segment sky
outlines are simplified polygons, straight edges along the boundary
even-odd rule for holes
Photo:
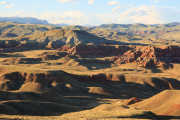
[[[173,22],[180,22],[180,0],[0,0],[0,17],[35,17],[41,19],[47,20],[51,23],[56,24],[60,24],[83,25],[91,25],[110,24],[114,23],[119,24],[132,24],[136,23],[151,24],[161,24]]]

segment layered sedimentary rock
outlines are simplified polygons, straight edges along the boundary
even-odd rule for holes
[[[150,46],[138,46],[124,53],[123,55],[113,57],[116,64],[121,64],[130,63],[134,62],[144,67],[148,67],[161,66],[166,67],[171,66],[170,63],[179,63],[180,61],[180,53],[178,52],[180,49],[180,47],[176,46],[164,46],[160,47]]]
[[[113,57],[109,60],[119,65],[129,63],[135,63],[141,66],[146,67],[153,67],[162,66],[166,68],[168,67],[172,67],[171,64],[172,63],[179,63],[180,61],[180,53],[177,51],[180,51],[180,47],[178,46],[135,46],[115,45],[117,46],[111,45],[84,45],[80,44],[82,45],[71,46],[73,47],[68,46],[64,46],[60,49],[58,50],[62,51],[66,51],[69,54],[74,56],[85,57]]]

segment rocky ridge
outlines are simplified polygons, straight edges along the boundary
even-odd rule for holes
[[[179,63],[180,61],[180,55],[178,51],[180,50],[180,47],[176,46],[162,46],[158,47],[154,46],[150,46],[140,47],[138,46],[133,49],[124,53],[124,54],[117,57],[118,56],[114,57],[114,59],[115,63],[120,64],[122,64],[134,62],[144,67],[149,67],[149,68],[154,66],[155,67],[162,66],[166,68],[167,66],[171,67],[171,63]]]

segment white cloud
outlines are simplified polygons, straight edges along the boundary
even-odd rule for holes
[[[11,11],[4,12],[0,11],[0,17],[33,17],[45,20],[48,20],[50,24],[51,23],[56,24],[61,24],[65,23],[63,24],[78,25],[83,25],[88,24],[94,20],[93,17],[89,17],[90,15],[87,16],[86,14],[80,11],[72,11],[58,12],[60,11],[54,12],[47,12],[38,14],[36,13],[30,12],[28,13],[22,10],[23,11],[14,11],[14,13],[10,12]]]
[[[11,8],[15,5],[13,4],[8,4],[4,7],[7,8]]]
[[[119,2],[114,0],[111,1],[110,2],[109,0],[108,5],[113,6],[119,4]]]
[[[127,21],[135,23],[153,24],[161,23],[163,22],[161,16],[161,15],[158,10],[159,9],[154,8],[156,7],[150,6],[142,6],[138,7],[132,8],[128,10],[121,14],[120,13],[119,20],[120,21]]]
[[[30,13],[28,14],[22,11],[16,12],[15,16],[26,17],[36,17],[42,19],[48,20],[51,23],[58,24],[62,24],[62,23],[74,25],[96,24],[105,24],[114,23],[121,24],[136,23],[153,24],[162,23],[164,22],[162,18],[162,12],[164,11],[158,11],[160,10],[155,7],[151,6],[142,6],[130,8],[123,11],[117,10],[121,8],[117,6],[117,7],[114,12],[112,11],[108,12],[110,13],[90,14],[84,13],[81,11],[74,11],[56,12],[48,12],[41,14],[37,15],[36,13]]]
[[[8,3],[5,1],[0,1],[0,5],[6,5]]]
[[[79,0],[77,0],[57,0],[58,2],[63,3],[71,3],[77,1]],[[94,4],[95,0],[88,0],[88,4],[90,5]]]
[[[2,6],[6,8],[11,8],[15,5],[6,1],[0,1],[0,6]]]
[[[94,4],[94,1],[96,0],[88,0],[88,4],[90,5]]]
[[[101,14],[97,15],[97,19],[100,24],[104,23],[108,24],[110,23],[125,24],[136,23],[153,24],[163,23],[165,22],[160,11],[160,10],[155,7],[151,6],[138,6],[140,7],[135,7],[127,9],[124,11],[117,10],[120,8],[114,9],[117,11],[113,11],[109,13],[103,14]]]
[[[79,11],[66,11],[61,13],[57,12],[51,13],[52,12],[47,13],[49,12],[43,14],[37,17],[39,18],[48,20],[50,23],[59,24],[63,23],[68,24],[74,24],[78,25],[79,23],[79,25],[88,24],[90,22],[89,19],[83,12]]]
[[[73,2],[77,0],[57,0],[58,2],[63,3]]]
[[[121,7],[119,6],[115,6],[117,7],[112,8],[112,12],[114,13],[118,11]]]

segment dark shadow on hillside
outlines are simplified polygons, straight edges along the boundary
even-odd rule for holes
[[[175,66],[171,63],[167,63],[163,65],[163,69],[168,70],[166,69],[171,69]]]
[[[87,88],[88,87],[99,87],[103,89],[105,91],[111,95],[104,96],[105,98],[107,97],[121,99],[128,99],[134,97],[138,98],[143,99],[151,97],[156,94],[164,90],[171,89],[180,89],[180,81],[170,78],[157,78],[155,77],[151,78],[149,82],[153,83],[151,84],[147,83],[147,81],[144,81],[144,84],[140,84],[132,82],[127,82],[124,76],[119,76],[119,80],[117,81],[111,81],[106,75],[102,74],[99,74],[94,76],[88,77],[80,77],[79,79],[77,75],[76,78],[77,79],[81,82],[86,83],[83,85]],[[94,95],[99,95],[95,93],[94,93]],[[99,97],[103,97],[102,95]]]
[[[93,59],[95,60],[89,59],[78,60],[80,59],[76,60],[80,63],[79,64],[86,67],[90,70],[95,70],[109,68],[111,67],[112,62],[108,61],[100,60]]]
[[[47,94],[26,93],[17,93],[1,92],[0,94],[2,99],[0,101],[1,101],[0,106],[0,114],[15,115],[23,115],[42,116],[53,116],[62,114],[70,112],[75,112],[83,110],[90,109],[90,106],[87,105],[91,103],[98,104],[98,100],[95,99],[97,98],[94,98],[79,96],[72,98],[74,97],[69,97],[57,96],[59,95],[53,96],[53,97]],[[2,95],[3,93],[4,95],[4,96]]]
[[[161,71],[160,67],[156,66],[148,66],[150,67],[145,67],[150,70],[151,70],[152,73],[162,73],[162,69]],[[172,63],[164,62],[164,65],[163,63],[162,67],[164,70],[172,69],[174,67]]]
[[[7,65],[12,64],[38,64],[42,63],[42,59],[40,58],[6,58],[8,59],[4,59],[2,62],[2,63]]]
[[[20,64],[40,64],[42,61],[42,59],[40,58],[20,58],[18,62]]]
[[[152,73],[162,73],[162,70],[157,67],[153,67],[148,69],[151,70]]]
[[[155,87],[151,86],[152,87],[155,89],[162,91],[162,90],[171,89],[180,89],[180,81],[172,78],[154,78],[153,76],[152,81],[154,85],[154,86]]]
[[[5,55],[5,53],[1,53],[0,56],[2,58],[17,57],[26,57],[24,55],[18,54],[10,54],[6,53]]]
[[[0,120],[21,120],[23,119],[18,119],[14,118],[16,119],[6,118],[0,118]]]

